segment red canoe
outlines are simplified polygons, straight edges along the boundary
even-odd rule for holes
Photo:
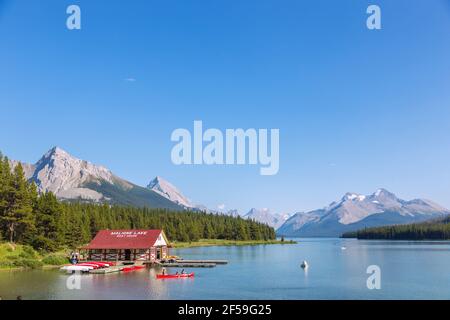
[[[144,266],[129,266],[131,267],[126,267],[121,270],[123,272],[129,272],[143,269],[146,267]]]
[[[194,277],[194,273],[190,273],[190,274],[178,274],[168,275],[157,275],[156,278],[159,279],[179,279],[188,278],[192,278]]]

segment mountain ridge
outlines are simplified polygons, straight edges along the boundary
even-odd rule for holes
[[[53,192],[59,199],[69,201],[81,201],[99,203],[106,203],[124,205],[134,205],[140,207],[160,208],[176,210],[183,210],[183,207],[169,200],[152,190],[141,187],[117,176],[104,166],[96,165],[85,160],[78,159],[59,147],[54,147],[47,152],[34,164],[29,164],[14,160],[9,161],[13,167],[19,163],[23,166],[25,175],[28,180],[36,184],[40,192]]]
[[[341,236],[344,232],[348,232],[367,227],[382,226],[393,224],[401,224],[415,222],[419,222],[450,214],[449,210],[429,200],[423,199],[415,199],[407,201],[400,199],[394,194],[385,189],[381,188],[369,195],[363,195],[356,193],[347,193],[337,202],[333,202],[328,206],[324,208],[308,212],[298,212],[288,219],[277,231],[278,235],[307,237],[314,236],[332,237]]]
[[[184,207],[189,208],[195,208],[191,201],[180,192],[176,187],[166,180],[159,176],[157,176],[148,184],[147,188],[176,203]]]
[[[273,213],[267,208],[258,209],[254,208],[252,208],[248,213],[243,216],[244,219],[253,219],[257,221],[262,222],[277,229],[282,226],[283,223],[290,217],[287,215]]]
[[[240,216],[244,219],[252,219],[266,224],[275,228],[279,235],[290,236],[339,236],[343,233],[358,228],[386,225],[390,223],[398,224],[422,221],[449,214],[449,210],[427,199],[415,199],[407,201],[400,199],[388,190],[381,188],[369,195],[364,195],[352,192],[346,193],[340,200],[333,202],[324,208],[307,212],[297,212],[291,215],[275,213],[266,208],[259,209],[253,208],[245,214],[241,214],[236,210],[223,211],[212,210],[200,204],[195,204],[171,183],[159,176],[155,177],[146,187],[142,187],[117,176],[110,170],[103,166],[79,159],[58,147],[54,147],[47,152],[34,164],[25,163],[10,159],[11,167],[16,166],[19,162],[23,166],[25,175],[29,181],[36,183],[40,192],[52,191],[60,200],[102,203],[140,207],[161,208],[175,210],[187,210],[235,216]]]

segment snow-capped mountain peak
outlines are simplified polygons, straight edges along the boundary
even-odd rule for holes
[[[381,197],[386,198],[397,199],[397,196],[393,193],[383,188],[379,188],[370,196],[378,198]]]
[[[353,193],[348,193],[338,202],[334,202],[326,208],[305,213],[297,213],[286,222],[278,231],[281,234],[293,236],[340,236],[343,232],[355,230],[366,227],[415,222],[425,220],[450,214],[450,211],[428,200],[418,199],[407,201],[397,198],[396,195],[384,189],[379,189],[372,194],[366,196]]]
[[[344,201],[348,200],[352,201],[356,200],[357,201],[364,201],[366,197],[366,196],[355,193],[346,193],[344,197],[343,196],[342,201]]]
[[[245,215],[248,216],[249,216],[257,214],[270,214],[270,210],[267,208],[263,208],[259,209],[255,208],[253,208]]]
[[[240,216],[239,211],[236,209],[230,209],[232,210],[228,210],[228,212],[226,214],[233,217],[237,217]]]
[[[161,177],[158,176],[149,183],[148,188],[156,192],[169,200],[187,208],[191,208],[195,207],[188,198],[183,195],[176,187]]]
[[[271,212],[268,208],[264,208],[260,209],[252,208],[248,213],[244,215],[245,220],[246,219],[252,219],[262,223],[264,223],[275,228],[276,229],[282,225],[289,217],[289,215],[283,214],[271,213]]]

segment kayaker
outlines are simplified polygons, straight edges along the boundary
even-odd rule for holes
[[[182,270],[181,274],[184,275],[186,274],[185,269],[182,269]]]
[[[164,267],[162,270],[162,275],[166,275],[166,270]]]

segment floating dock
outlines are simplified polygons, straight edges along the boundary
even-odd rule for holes
[[[161,267],[174,268],[213,268],[219,265],[224,265],[228,264],[228,260],[187,260],[179,259],[172,262],[165,261],[161,262],[151,263],[151,265],[156,265]],[[141,261],[137,264],[132,264],[130,265],[126,263],[119,265],[113,266],[106,268],[102,268],[90,270],[89,271],[90,274],[108,274],[121,272],[126,270],[123,269],[129,268],[133,266],[142,266],[146,264],[146,261]]]
[[[193,263],[198,264],[196,263],[205,264],[209,264],[224,265],[228,264],[228,261],[226,260],[189,260],[179,259],[181,260],[176,260],[177,263]]]
[[[108,268],[98,269],[90,270],[89,273],[94,274],[107,274],[120,272],[125,266],[121,265],[122,266],[113,266]]]
[[[217,266],[216,264],[212,263],[186,263],[177,262],[173,263],[159,263],[158,265],[162,267],[175,268],[213,268]]]
[[[228,264],[228,260],[189,260],[179,259],[174,262],[159,262],[158,265],[164,267],[185,268],[212,268],[217,266],[218,265],[224,265]]]

